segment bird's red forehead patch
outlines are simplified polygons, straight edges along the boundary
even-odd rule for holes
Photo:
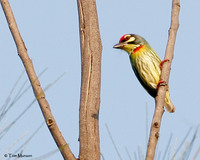
[[[127,36],[129,35],[126,34],[124,35],[120,38],[119,42],[123,42],[127,40]]]

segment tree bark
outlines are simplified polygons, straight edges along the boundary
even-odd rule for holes
[[[165,55],[165,59],[170,60],[162,64],[162,70],[160,79],[166,82],[166,84],[168,83],[171,66],[172,58],[173,60],[174,49],[177,31],[179,26],[179,18],[180,4],[180,0],[173,0],[172,5],[171,25],[169,31],[169,36],[166,50]],[[166,95],[167,85],[163,85],[165,86],[160,86],[158,89],[158,94],[156,98],[156,106],[153,119],[152,122],[150,135],[148,145],[146,157],[146,160],[153,160],[154,158],[156,148],[158,139],[159,137],[159,132],[161,124],[162,116],[164,112],[164,108],[163,110],[165,95]]]
[[[99,30],[97,13],[96,8],[96,4],[95,0],[78,0],[79,21],[80,29],[81,54],[82,70],[81,90],[80,113],[80,121],[79,125],[80,129],[79,134],[80,145],[80,149],[79,160],[100,160],[99,127],[99,121],[100,95],[101,71],[101,55],[102,49],[100,35]]]

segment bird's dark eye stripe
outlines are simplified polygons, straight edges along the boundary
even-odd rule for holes
[[[135,41],[128,41],[130,42],[126,42],[129,44],[136,44]]]
[[[127,40],[125,39],[124,39],[119,42],[125,42]]]

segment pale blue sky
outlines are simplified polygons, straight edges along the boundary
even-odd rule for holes
[[[113,49],[113,45],[117,43],[122,35],[128,33],[138,34],[144,37],[156,51],[163,60],[167,40],[171,14],[171,1],[162,1],[156,0],[152,1],[120,0],[101,1],[97,0],[97,5],[100,30],[103,48],[102,57],[102,73],[101,96],[100,122],[101,152],[104,156],[106,160],[115,160],[119,159],[116,153],[106,130],[105,123],[107,123],[122,157],[123,160],[127,160],[128,156],[125,150],[126,146],[134,160],[134,152],[138,152],[138,145],[140,145],[144,153],[146,148],[146,105],[148,108],[148,126],[150,126],[154,108],[154,101],[141,86],[132,71],[128,56],[124,51]],[[65,76],[55,85],[46,92],[46,97],[51,107],[52,112],[56,119],[60,129],[77,158],[79,151],[78,135],[79,137],[78,125],[81,71],[78,21],[77,6],[77,2],[72,0],[66,1],[49,1],[45,0],[41,1],[37,0],[33,1],[20,0],[18,1],[10,1],[18,26],[38,75],[46,66],[48,69],[40,79],[43,88],[64,72],[66,72]],[[189,139],[190,139],[200,121],[200,83],[200,65],[199,61],[200,57],[199,43],[200,31],[200,23],[198,19],[200,12],[199,8],[200,4],[199,0],[187,1],[181,0],[180,22],[175,49],[175,55],[172,65],[169,84],[170,88],[171,99],[176,107],[176,112],[172,114],[165,112],[162,121],[159,145],[159,150],[163,153],[171,133],[173,133],[172,146],[171,146],[174,151],[174,145],[178,146],[181,142],[190,127],[193,127]],[[4,102],[16,80],[24,69],[22,64],[17,54],[16,48],[5,19],[2,9],[0,9],[0,51],[0,73],[1,77],[0,82],[0,93],[1,105]],[[18,121],[1,141],[0,146],[0,156],[6,151],[11,144],[28,131],[28,134],[13,147],[9,153],[13,153],[43,121],[43,117],[37,103],[35,103],[27,113]],[[26,148],[24,153],[33,155],[33,159],[57,148],[46,126],[43,127]],[[2,128],[3,123],[8,124],[32,101],[34,97],[31,89],[10,111],[5,120],[0,125]],[[197,137],[190,159],[192,158],[197,149],[200,145],[200,138]],[[51,160],[62,159],[59,152],[47,159]],[[21,83],[28,79],[25,74]]]

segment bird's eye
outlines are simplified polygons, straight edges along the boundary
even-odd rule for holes
[[[125,39],[126,41],[130,39],[130,36],[126,36]]]

